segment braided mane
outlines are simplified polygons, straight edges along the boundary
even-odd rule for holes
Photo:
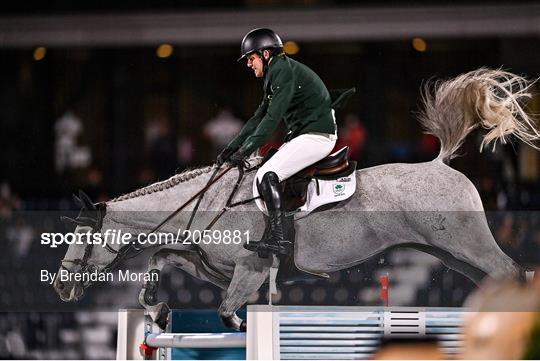
[[[113,202],[122,201],[165,190],[195,178],[203,174],[206,174],[215,169],[216,165],[215,164],[202,168],[191,169],[175,175],[164,181],[157,182],[127,194],[122,195],[111,200],[108,202]],[[261,163],[264,158],[260,156],[253,156],[247,159],[247,163],[252,167]]]
[[[157,192],[165,190],[195,178],[203,174],[209,173],[213,168],[214,170],[214,165],[207,167],[187,170],[179,174],[174,175],[168,179],[163,181],[157,182],[129,193],[122,195],[111,200],[110,202],[115,202],[135,198]]]

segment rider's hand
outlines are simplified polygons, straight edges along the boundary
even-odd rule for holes
[[[244,167],[246,162],[247,155],[246,155],[241,149],[236,152],[229,158],[229,162],[233,165],[237,166],[241,166]]]
[[[221,165],[230,159],[231,156],[237,149],[230,147],[226,147],[226,148],[222,150],[222,152],[218,155],[216,163],[219,165]]]

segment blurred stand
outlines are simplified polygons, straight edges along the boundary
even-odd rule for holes
[[[176,149],[176,142],[174,137],[171,133],[168,123],[164,120],[154,120],[156,121],[148,122],[145,131],[145,139],[147,146],[149,155],[148,160],[149,165],[153,168],[156,180],[160,180],[165,179],[174,174],[178,166],[178,163]]]
[[[363,152],[368,136],[365,125],[361,122],[358,116],[352,113],[347,113],[344,117],[343,123],[338,125],[338,140],[336,143],[335,150],[341,149],[344,145],[349,147],[349,158],[358,161],[363,160]]]
[[[68,110],[55,122],[54,128],[56,137],[55,140],[55,166],[58,174],[68,173],[73,170],[87,167],[91,162],[92,158],[90,150],[88,147],[80,145],[80,136],[83,131],[83,125],[81,119],[75,115],[74,111]]]
[[[204,136],[211,144],[211,149],[208,155],[214,160],[222,149],[223,150],[228,143],[238,135],[243,126],[243,122],[234,116],[231,110],[227,108],[224,108],[219,110],[217,115],[206,123],[203,129]]]

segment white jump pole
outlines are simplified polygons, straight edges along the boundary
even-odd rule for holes
[[[162,333],[160,334],[148,334],[146,337],[146,344],[152,347],[161,348],[241,348],[246,347],[246,333],[186,333],[181,334],[173,333]]]

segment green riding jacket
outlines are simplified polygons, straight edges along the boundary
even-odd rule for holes
[[[332,134],[336,134],[336,124],[331,111],[332,107],[332,100],[329,92],[323,82],[315,72],[301,63],[282,54],[273,57],[266,72],[264,80],[264,99],[254,114],[244,126],[237,137],[229,143],[229,147],[235,149],[239,148],[243,154],[250,154],[263,144],[267,140],[277,127],[282,118],[289,131],[285,139],[287,141],[302,134],[315,132]]]

